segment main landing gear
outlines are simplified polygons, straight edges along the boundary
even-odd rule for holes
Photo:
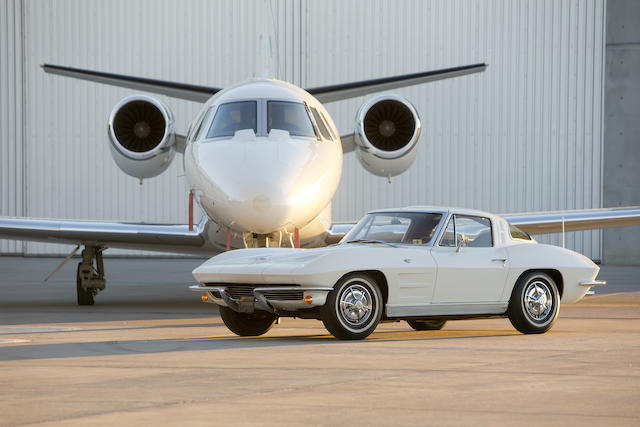
[[[82,262],[78,263],[77,272],[77,305],[94,305],[94,298],[97,293],[105,288],[106,282],[104,276],[104,272],[102,252],[105,248],[92,246],[86,246],[82,252]]]

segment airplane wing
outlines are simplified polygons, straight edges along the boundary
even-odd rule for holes
[[[212,96],[221,90],[220,88],[179,83],[110,73],[61,66],[48,64],[43,64],[42,67],[45,72],[53,74],[121,87],[164,95],[180,99],[204,103]]]
[[[190,231],[188,225],[168,225],[110,222],[59,220],[24,218],[0,217],[0,239],[25,240],[52,243],[80,244],[90,246],[99,246],[107,248],[116,248],[135,249],[186,254],[205,254],[211,256],[222,251],[222,248],[217,248],[210,244],[205,237],[211,222],[205,219]]]
[[[566,231],[574,231],[634,225],[640,225],[640,207],[627,207],[623,208],[609,208],[577,210],[509,214],[500,215],[510,223],[530,234],[542,234],[559,232]]]
[[[484,71],[488,65],[484,63],[442,69],[404,75],[354,82],[343,84],[304,89],[323,103],[337,101],[369,94],[423,83],[465,75]]]

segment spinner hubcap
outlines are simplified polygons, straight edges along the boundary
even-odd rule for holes
[[[546,320],[553,310],[553,295],[548,284],[540,280],[535,280],[530,283],[527,286],[524,293],[524,304],[528,315],[534,320],[538,322]]]
[[[341,316],[350,326],[358,328],[366,325],[372,314],[373,310],[373,297],[371,293],[365,286],[354,283],[346,287],[341,294],[339,304],[339,312]]]

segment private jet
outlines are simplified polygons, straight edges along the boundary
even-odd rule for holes
[[[224,89],[165,81],[48,64],[42,65],[44,72],[132,89],[145,93],[127,96],[115,105],[108,120],[108,133],[113,159],[124,173],[142,180],[157,176],[167,169],[178,153],[182,158],[190,189],[189,225],[159,225],[110,222],[0,217],[0,238],[74,244],[75,248],[56,269],[53,274],[81,248],[82,259],[77,268],[77,303],[89,306],[106,284],[102,253],[106,248],[124,248],[211,256],[231,249],[265,247],[322,247],[339,241],[354,224],[331,224],[331,201],[339,184],[344,153],[355,152],[362,166],[369,172],[389,179],[407,170],[415,158],[418,149],[421,126],[419,114],[409,101],[389,90],[486,71],[487,64],[479,63],[411,74],[304,89],[283,81],[267,78],[252,79]],[[640,208],[502,215],[512,224],[529,233],[544,233],[636,224],[640,224]],[[373,94],[357,111],[354,132],[341,135],[323,104]],[[184,135],[174,129],[174,116],[167,105],[146,93],[153,93],[204,104]],[[193,199],[206,213],[197,225],[193,223]]]

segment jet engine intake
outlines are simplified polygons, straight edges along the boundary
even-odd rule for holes
[[[144,95],[133,95],[124,98],[114,107],[110,115],[108,129],[111,152],[114,159],[119,168],[129,175],[140,179],[154,177],[166,170],[175,156],[175,150],[173,146],[175,139],[173,115],[167,106],[160,101],[152,97]]]
[[[384,94],[373,98],[362,105],[357,114],[356,119],[355,139],[357,146],[357,154],[362,165],[370,172],[378,176],[391,177],[406,171],[415,159],[421,128],[421,123],[417,112],[411,103],[401,96],[390,94]]]

